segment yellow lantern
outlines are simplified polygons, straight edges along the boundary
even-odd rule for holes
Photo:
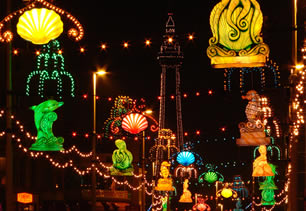
[[[57,13],[52,10],[50,10],[43,8],[36,8],[29,11],[27,11],[22,15],[21,15],[17,24],[17,33],[24,39],[30,41],[34,44],[47,44],[51,40],[55,39],[60,36],[63,31],[63,23],[60,17]]]

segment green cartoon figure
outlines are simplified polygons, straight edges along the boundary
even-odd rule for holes
[[[133,158],[132,153],[128,150],[127,149],[125,141],[121,140],[122,139],[117,139],[115,142],[115,144],[118,149],[114,150],[112,157],[113,165],[111,169],[110,168],[111,174],[111,175],[128,176],[132,175],[133,168],[132,163]]]
[[[57,120],[57,114],[53,111],[55,110],[64,104],[63,102],[58,102],[55,100],[48,100],[43,102],[38,105],[30,107],[30,109],[34,111],[34,116],[35,124],[37,131],[37,139],[35,143],[31,146],[30,150],[41,151],[58,151],[63,150],[63,145],[64,139],[61,137],[58,138],[53,135],[52,128],[53,122]]]

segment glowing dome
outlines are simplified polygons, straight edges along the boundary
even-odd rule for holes
[[[194,163],[195,159],[195,156],[193,155],[194,154],[188,151],[183,151],[179,153],[177,157],[177,162],[182,165],[185,166],[187,166],[193,163]]]
[[[17,32],[22,38],[35,44],[47,44],[51,40],[55,39],[60,36],[63,31],[63,23],[60,17],[57,13],[52,10],[50,10],[43,8],[38,9],[36,8],[29,11],[24,12],[24,14],[20,16],[19,20],[17,24]]]

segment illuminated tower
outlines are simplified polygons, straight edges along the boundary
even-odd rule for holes
[[[183,132],[182,117],[181,102],[180,79],[180,70],[182,63],[183,57],[183,53],[179,44],[178,37],[175,33],[175,24],[173,18],[173,14],[168,12],[168,19],[166,23],[166,28],[165,33],[163,36],[163,42],[160,48],[160,51],[157,58],[161,66],[162,70],[161,76],[160,97],[160,102],[159,125],[160,130],[165,128],[165,123],[166,101],[166,74],[167,70],[175,71],[176,81],[176,107],[177,133],[176,138],[178,145],[178,147],[182,149],[183,145]]]

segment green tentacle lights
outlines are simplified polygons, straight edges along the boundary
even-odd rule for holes
[[[37,65],[36,70],[33,71],[28,75],[26,83],[26,95],[29,96],[30,94],[30,85],[31,81],[35,76],[39,76],[38,95],[42,98],[46,97],[44,93],[45,88],[45,84],[46,80],[55,80],[57,83],[56,94],[61,100],[63,89],[63,83],[62,76],[66,76],[69,80],[71,85],[70,94],[72,98],[76,95],[74,94],[75,88],[75,84],[74,80],[72,76],[69,72],[65,71],[64,62],[64,58],[61,50],[59,41],[55,40],[43,45],[42,50],[37,58]]]
[[[267,176],[265,180],[265,181],[260,183],[260,188],[258,189],[262,190],[262,194],[261,192],[262,197],[261,201],[262,205],[273,205],[275,204],[274,191],[275,189],[276,191],[277,187],[274,182],[274,177],[276,176]],[[276,166],[272,164],[269,164],[271,167],[273,173],[276,174]]]
[[[63,144],[64,140],[62,137],[58,137],[60,138],[55,137],[52,131],[53,122],[57,120],[57,114],[53,111],[55,110],[64,104],[63,102],[58,102],[55,100],[48,100],[38,104],[40,105],[32,106],[30,109],[34,111],[34,116],[35,124],[37,131],[37,139],[35,143],[30,147],[30,150],[41,151],[58,151],[63,150]]]

